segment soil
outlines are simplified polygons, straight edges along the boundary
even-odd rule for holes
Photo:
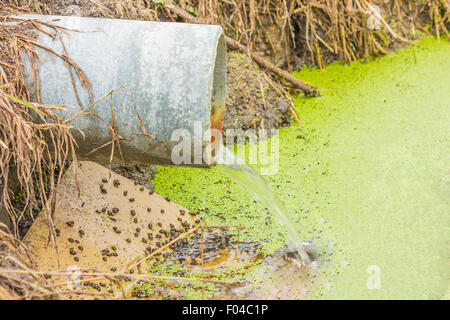
[[[79,268],[91,268],[103,272],[122,270],[134,259],[153,252],[201,222],[196,213],[189,211],[166,198],[155,193],[146,191],[143,187],[136,185],[132,181],[114,173],[94,162],[80,161],[77,168],[78,184],[74,177],[74,162],[71,166],[58,187],[54,222],[56,233],[56,243],[48,242],[47,234],[48,227],[45,215],[40,215],[27,233],[23,241],[31,251],[41,269],[50,271],[63,270],[76,264]],[[55,256],[55,243],[58,250],[58,260]]]
[[[105,16],[99,13],[97,9],[97,5],[91,1],[85,0],[69,0],[61,3],[55,3],[52,11],[53,11],[55,15],[74,16],[96,17],[100,18]]]

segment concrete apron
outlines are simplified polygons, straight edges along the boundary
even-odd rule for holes
[[[141,186],[93,162],[80,162],[76,173],[80,188],[80,197],[78,198],[77,186],[74,177],[74,163],[68,170],[57,189],[57,199],[54,223],[59,232],[56,243],[57,251],[52,241],[48,241],[49,230],[44,214],[39,215],[25,236],[24,241],[29,247],[36,258],[40,271],[66,271],[73,267],[94,269],[100,272],[110,273],[112,268],[119,272],[138,257],[143,257],[148,248],[157,249],[156,241],[162,243],[170,240],[162,234],[162,239],[155,238],[160,229],[169,230],[172,223],[176,229],[182,229],[181,223],[186,221],[192,227],[196,218],[188,214],[188,210],[175,203],[169,201],[156,193],[150,194],[147,189],[142,190]],[[52,277],[52,281],[59,283],[66,281],[68,277]],[[109,249],[109,256],[102,255],[103,249]],[[100,288],[102,293],[107,293],[108,286]],[[152,233],[154,239],[149,241],[148,233]],[[120,182],[120,186],[113,186],[116,179]],[[106,193],[101,192],[100,187],[102,183]],[[112,212],[114,208],[120,209],[117,213]],[[131,215],[131,210],[135,210],[135,215]],[[152,223],[152,230],[149,229],[149,223]],[[144,264],[141,270],[146,273]],[[108,179],[105,184],[101,179]],[[179,210],[185,210],[184,215]],[[103,282],[109,285],[109,280]],[[151,208],[150,213],[146,208]],[[126,197],[123,191],[127,191]],[[134,197],[134,201],[129,200]],[[101,211],[106,208],[105,212]]]

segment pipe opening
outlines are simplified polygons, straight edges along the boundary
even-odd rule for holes
[[[225,111],[226,91],[226,60],[227,50],[225,38],[222,34],[219,39],[217,47],[213,79],[211,102],[211,114],[210,118],[211,122],[211,129],[216,129],[222,131],[223,127],[224,115]]]
[[[210,126],[211,130],[211,142],[212,146],[211,151],[211,158],[214,159],[215,155],[215,150],[220,146],[222,139],[222,133],[224,120],[226,97],[226,79],[227,71],[226,67],[227,59],[227,47],[225,38],[222,34],[218,41],[216,55],[213,78],[211,102]]]

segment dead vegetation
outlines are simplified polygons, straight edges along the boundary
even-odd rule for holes
[[[321,67],[326,63],[335,59],[348,62],[361,58],[388,52],[402,43],[407,43],[418,36],[417,29],[427,33],[433,33],[438,36],[442,32],[448,35],[449,14],[450,4],[447,0],[429,0],[417,1],[407,0],[385,1],[349,0],[344,1],[336,0],[268,0],[232,1],[180,0],[180,6],[208,22],[221,24],[230,37],[249,46],[249,50],[262,52],[272,57],[276,63],[289,69],[300,66],[304,63]],[[370,21],[374,16],[371,6],[376,5],[381,9],[377,21]],[[433,30],[426,30],[429,25]]]
[[[0,300],[9,299],[43,299],[58,298],[59,296],[46,282],[45,276],[36,271],[36,265],[24,244],[11,234],[7,230],[6,226],[0,223]],[[13,270],[17,273],[6,272],[3,270]]]
[[[0,72],[0,142],[2,150],[0,157],[0,180],[2,184],[2,196],[1,203],[11,216],[14,226],[14,234],[18,233],[17,225],[26,213],[31,214],[33,208],[43,207],[50,214],[54,205],[54,191],[55,185],[63,175],[63,170],[57,170],[63,167],[68,155],[74,149],[74,142],[70,132],[70,126],[66,124],[52,111],[53,107],[40,104],[39,91],[29,92],[23,68],[31,68],[31,72],[34,76],[35,87],[39,89],[39,81],[36,65],[39,59],[36,52],[35,39],[40,27],[30,22],[26,22],[15,25],[5,25],[6,18],[3,18],[0,28],[0,45],[1,49]],[[23,198],[22,207],[18,208],[14,206],[11,200],[12,196],[8,183],[9,178],[12,174],[17,177]],[[33,95],[37,97],[38,103],[30,103]],[[48,222],[51,226],[51,216]]]

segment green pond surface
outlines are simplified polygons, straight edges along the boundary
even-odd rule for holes
[[[286,205],[289,216],[302,239],[311,240],[319,246],[320,272],[325,281],[316,287],[312,298],[413,299],[436,299],[446,297],[448,288],[450,188],[450,49],[448,41],[427,38],[410,47],[366,63],[362,61],[346,65],[335,63],[322,70],[305,68],[294,75],[323,89],[321,98],[296,97],[295,105],[303,125],[294,124],[279,131],[279,172],[265,178]],[[275,252],[286,240],[286,233],[266,210],[254,202],[249,192],[233,182],[214,168],[209,170],[185,168],[159,167],[155,181],[156,191],[191,210],[199,210],[208,223],[226,225],[238,225],[246,227],[240,235],[240,240],[261,242],[261,252],[266,253]]]

